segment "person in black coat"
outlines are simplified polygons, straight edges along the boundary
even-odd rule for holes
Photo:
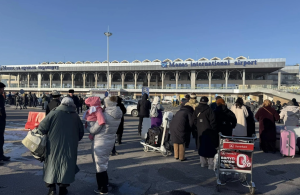
[[[180,106],[182,107],[183,105],[184,107],[186,103],[189,102],[190,98],[190,95],[188,94],[186,95],[185,96],[185,100],[183,101],[182,102]]]
[[[216,103],[217,105],[216,109],[214,110],[215,118],[217,126],[217,130],[222,133],[222,135],[228,136],[232,136],[232,132],[235,127],[237,123],[237,120],[235,114],[230,110],[227,107],[224,100],[221,98],[219,98]]]
[[[0,82],[0,161],[9,161],[10,159],[10,157],[4,156],[4,152],[3,148],[4,142],[5,129],[6,125],[6,118],[5,103],[5,99],[3,95],[5,92],[4,93],[4,88],[6,87],[4,83]]]
[[[145,92],[142,97],[142,100],[139,100],[137,106],[137,108],[139,119],[138,132],[140,136],[141,134],[142,125],[143,121],[143,118],[149,118],[150,113],[151,105],[150,101],[148,100],[148,96]]]
[[[32,97],[31,92],[29,92],[28,97],[28,106],[31,107],[32,107],[33,103],[32,105]]]
[[[294,106],[298,106],[299,108],[299,105],[295,98],[293,98],[292,101],[294,104]]]
[[[122,98],[118,96],[117,99],[117,106],[119,106],[123,114],[123,118],[122,116],[121,121],[116,134],[117,134],[118,139],[118,143],[121,144],[122,142],[121,143],[124,127],[124,115],[125,115],[127,110],[126,109],[123,103],[122,102],[123,99]]]
[[[74,103],[76,106],[78,114],[79,114],[79,109],[80,103],[79,102],[79,98],[75,95],[74,94],[75,91],[72,89],[71,90],[70,88],[68,97],[72,98]]]
[[[121,97],[117,96],[117,106],[119,106],[123,114],[123,116],[122,116],[120,124],[116,133],[117,135],[118,144],[122,144],[122,138],[124,127],[124,115],[125,115],[127,110],[126,109],[123,103],[122,102],[123,99]],[[116,152],[115,143],[111,153],[112,156],[117,155],[118,155],[117,150]]]
[[[252,137],[253,134],[256,134],[255,129],[255,124],[254,115],[252,111],[250,106],[249,105],[249,101],[248,103],[247,101],[245,106],[248,112],[248,117],[246,118],[247,126],[247,137]]]
[[[36,107],[37,105],[37,98],[35,92],[32,96],[33,102],[33,107]]]
[[[49,104],[47,105],[46,110],[46,115],[48,115],[52,109],[56,108],[57,107],[61,104],[60,97],[61,96],[55,89],[52,93],[52,98],[53,98]]]
[[[187,140],[187,135],[189,135],[190,131],[190,130],[193,126],[193,120],[192,116],[194,111],[192,107],[188,106],[181,106],[180,110],[177,112],[170,123],[171,140],[172,140],[174,148],[174,157],[177,161],[178,159],[184,162],[185,158],[185,144]]]
[[[28,101],[28,99],[27,94],[24,94],[23,99],[23,109],[27,109]]]
[[[201,167],[205,167],[208,163],[209,169],[213,169],[213,162],[214,156],[217,152],[215,148],[218,146],[218,137],[217,126],[213,110],[207,105],[208,101],[209,101],[207,97],[203,96],[204,97],[201,97],[199,105],[196,108],[193,115],[193,120],[194,124],[197,128],[197,142],[198,154],[200,155],[200,159]]]

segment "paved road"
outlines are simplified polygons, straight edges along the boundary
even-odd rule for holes
[[[123,145],[117,146],[119,155],[110,157],[108,174],[110,178],[110,194],[126,194],[130,195],[149,194],[167,195],[168,194],[176,194],[180,195],[193,193],[198,195],[203,194],[213,195],[222,194],[228,195],[245,194],[249,192],[247,188],[243,187],[238,183],[229,183],[221,188],[221,193],[216,192],[215,187],[216,181],[214,172],[205,168],[200,168],[199,157],[193,150],[195,146],[193,142],[189,150],[187,148],[187,156],[188,160],[184,162],[177,162],[172,156],[164,157],[159,153],[151,152],[145,153],[139,143],[140,139],[137,133],[137,118],[133,118],[129,116],[125,118],[125,128]],[[47,190],[43,182],[42,173],[42,164],[32,158],[27,149],[23,147],[20,141],[27,133],[23,131],[15,130],[24,127],[28,110],[22,111],[7,108],[8,118],[8,129],[5,134],[6,138],[5,151],[12,158],[10,162],[0,162],[0,194],[9,195],[42,195],[47,194]],[[300,155],[296,156],[295,159],[289,158],[282,158],[279,153],[275,154],[265,154],[260,151],[255,151],[254,158],[254,181],[257,187],[257,194],[276,194],[280,195],[284,194],[289,195],[300,193]],[[86,134],[79,145],[78,160],[78,164],[81,170],[76,176],[76,180],[69,189],[70,195],[85,195],[94,194],[92,190],[96,188],[95,173],[95,167],[92,161],[91,152],[91,144]]]

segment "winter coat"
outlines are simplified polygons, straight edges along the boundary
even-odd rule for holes
[[[70,107],[61,105],[47,115],[41,122],[38,128],[43,134],[47,134],[47,138],[46,153],[44,165],[44,181],[49,184],[58,183],[69,184],[75,181],[75,175],[79,170],[76,164],[77,159],[78,143],[82,138],[84,134],[84,130],[82,122],[76,112],[74,107]]]
[[[280,119],[283,119],[284,124],[287,126],[295,126],[299,125],[300,113],[300,108],[297,106],[287,106],[283,108],[280,113]]]
[[[47,105],[46,110],[46,115],[48,115],[52,109],[53,109],[59,106],[61,103],[59,99],[54,99]]]
[[[67,96],[73,99],[74,103],[76,106],[77,107],[81,106],[80,105],[79,98],[78,97],[74,95],[72,96],[69,95]]]
[[[180,106],[185,106],[186,103],[189,102],[190,99],[186,99],[183,101],[182,102]]]
[[[217,106],[216,102],[214,102],[210,104],[210,108],[214,111],[217,107]]]
[[[5,100],[3,96],[1,94],[0,96],[0,123],[5,123],[6,119],[5,102]]]
[[[113,148],[115,143],[115,135],[117,131],[121,121],[123,114],[119,106],[114,106],[112,107],[106,107],[105,111],[104,112],[105,123],[104,125],[100,125],[96,122],[87,122],[87,129],[90,133],[95,135],[92,145],[92,149],[93,159],[96,165],[97,174],[98,173],[103,172],[107,170],[108,166],[109,155]]]
[[[280,103],[277,103],[276,105],[276,109],[275,109],[278,114],[281,112],[282,107]]]
[[[252,137],[253,134],[256,134],[255,128],[255,124],[254,115],[249,106],[246,106],[246,108],[248,112],[248,117],[246,118],[247,126],[247,137]]]
[[[189,106],[192,107],[195,111],[195,109],[199,104],[197,100],[195,99],[190,99],[186,104],[185,102],[185,106]]]
[[[124,115],[125,115],[127,111],[123,103],[122,102],[122,98],[118,97],[117,102],[118,103],[117,106],[120,107],[121,110],[123,114],[121,120],[121,121],[116,134],[121,134],[122,136],[124,129]]]
[[[144,94],[142,98],[142,100],[139,100],[137,106],[137,110],[139,114],[139,117],[142,117],[149,118],[149,114],[151,113],[149,113],[151,108],[151,104],[149,100],[146,99],[148,99],[148,95],[146,94]]]
[[[103,110],[101,106],[101,102],[99,97],[93,96],[94,97],[90,97],[85,100],[86,106],[87,104],[90,108],[89,110],[85,111],[85,113],[83,115],[83,119],[87,121],[97,121],[99,125],[101,125],[105,124],[105,118],[104,120]]]
[[[162,105],[158,103],[159,104],[153,104],[152,102],[151,108],[155,106],[156,106],[158,114],[158,116],[156,117],[151,117],[151,128],[153,127],[157,127],[161,126],[162,122],[162,112],[164,109],[164,107]]]
[[[223,135],[228,136],[232,136],[232,130],[236,127],[237,121],[235,114],[230,110],[228,109],[226,105],[220,105],[219,107],[218,105],[214,111],[217,128],[218,132],[221,132]]]
[[[209,131],[213,131],[216,135],[217,133],[217,125],[215,120],[215,116],[213,110],[206,104],[199,103],[198,108],[197,106],[193,114],[193,121],[194,125],[197,129],[197,135],[196,139],[197,143],[197,147],[199,150],[200,146],[201,137],[204,131],[208,130]]]
[[[254,104],[250,104],[249,107],[251,111],[251,112],[255,112],[256,106]]]
[[[279,120],[280,118],[279,114],[270,106],[266,106],[268,107],[261,107],[255,115],[255,117],[259,122],[259,126],[260,142],[263,141],[272,142],[276,141],[276,130],[275,121]]]
[[[171,139],[173,143],[182,144],[184,144],[186,141],[187,136],[190,131],[189,129],[191,129],[193,125],[193,120],[192,116],[194,111],[192,107],[188,106],[182,106],[178,112],[177,112],[173,118],[170,123],[170,127]]]
[[[247,109],[244,105],[240,108],[235,106],[234,104],[231,108],[231,110],[235,115],[237,119],[237,124],[232,134],[235,136],[247,136],[247,123],[246,119],[248,116],[249,115]]]

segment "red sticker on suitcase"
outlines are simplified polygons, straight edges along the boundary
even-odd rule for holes
[[[224,142],[223,145],[223,149],[241,150],[252,151],[254,150],[254,144],[252,143],[244,143],[228,142]]]

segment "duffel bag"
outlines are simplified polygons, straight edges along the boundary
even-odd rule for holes
[[[157,147],[159,147],[161,144],[162,136],[162,132],[163,132],[160,127],[153,127],[148,130],[147,137],[147,143],[152,146]]]
[[[34,129],[34,130],[28,132],[27,136],[22,140],[22,144],[28,149],[30,150],[36,159],[38,159],[44,156],[44,154],[46,146],[47,140],[47,136],[45,135],[40,135],[42,134],[38,129]]]

